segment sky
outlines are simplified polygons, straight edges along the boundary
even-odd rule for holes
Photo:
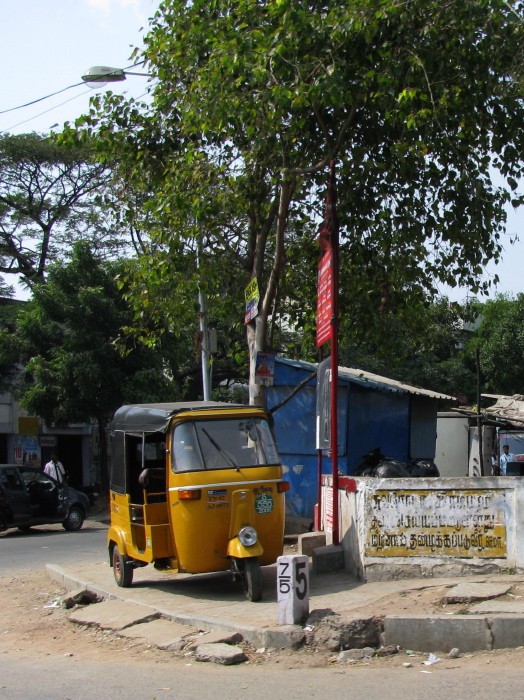
[[[87,68],[98,65],[125,68],[131,65],[130,57],[133,47],[142,45],[142,38],[161,0],[16,0],[0,0],[2,23],[0,31],[0,64],[2,68],[0,82],[0,112],[22,105],[81,82],[81,76]],[[59,130],[66,121],[72,121],[88,111],[90,97],[96,92],[108,88],[99,88],[95,92],[82,84],[36,104],[0,115],[0,133],[20,134],[35,131],[47,134],[51,128]],[[495,291],[506,293],[524,292],[524,210],[515,212],[509,207],[508,212],[508,225],[502,262],[497,266],[490,264],[485,273],[492,277],[497,272],[501,280]],[[115,83],[110,87],[113,91],[137,98],[144,95],[147,85],[147,78],[130,75],[125,82]],[[464,301],[468,294],[467,289],[450,289],[441,286],[440,291],[455,301]],[[510,244],[510,236],[523,239],[513,245]]]
[[[3,6],[0,48],[1,73],[0,112],[24,104],[82,82],[80,77],[88,67],[99,65],[123,68],[131,65],[129,58],[133,47],[142,45],[142,26],[147,32],[148,20],[159,6],[159,0],[16,0],[0,0],[0,7]],[[60,128],[66,120],[73,120],[88,110],[89,100],[94,91],[82,84],[55,96],[28,107],[0,115],[0,132],[23,133],[31,131],[48,132],[53,125],[58,124]],[[147,78],[130,76],[125,82],[113,84],[112,90],[137,97],[146,91]]]
[[[0,133],[20,134],[35,131],[42,133],[60,130],[66,121],[72,121],[88,111],[90,97],[108,87],[92,90],[82,83],[81,77],[87,68],[100,65],[121,68],[131,67],[130,55],[135,46],[142,47],[142,38],[161,0],[16,0],[0,0],[2,22],[0,32],[0,87],[0,129]],[[111,89],[116,93],[125,93],[136,98],[145,94],[148,78],[129,75],[125,82],[113,83]],[[6,111],[80,83],[81,84],[30,106],[7,112]],[[16,297],[27,298],[28,294],[15,284]],[[13,284],[14,278],[6,275],[6,283]]]

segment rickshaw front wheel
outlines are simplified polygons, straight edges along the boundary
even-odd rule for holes
[[[239,568],[241,572],[244,591],[247,599],[253,602],[261,601],[263,594],[263,587],[261,569],[260,564],[257,557],[251,557],[237,560]]]
[[[112,562],[114,577],[116,582],[119,587],[129,587],[132,585],[134,568],[133,567],[132,558],[129,557],[121,553],[117,545],[115,544],[112,551]]]

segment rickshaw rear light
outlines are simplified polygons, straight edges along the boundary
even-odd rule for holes
[[[199,500],[201,497],[201,489],[193,489],[191,490],[179,490],[178,494],[179,500]]]
[[[282,481],[282,482],[277,483],[277,490],[279,493],[286,492],[290,490],[290,482],[286,481]]]

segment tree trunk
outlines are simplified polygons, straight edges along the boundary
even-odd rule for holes
[[[267,318],[265,323],[261,315],[255,318],[256,319],[248,324],[246,330],[249,355],[249,405],[266,407],[266,388],[264,385],[255,383],[255,373],[256,369],[257,353],[265,350],[267,334]]]
[[[296,177],[290,177],[285,171],[281,185],[275,246],[275,250],[272,267],[267,285],[257,317],[247,325],[246,331],[249,354],[249,405],[266,406],[266,395],[265,386],[255,383],[255,377],[257,354],[266,350],[268,330],[268,318],[273,308],[284,263],[284,247],[285,233],[290,204],[296,184]],[[256,275],[256,270],[253,271],[252,280]]]

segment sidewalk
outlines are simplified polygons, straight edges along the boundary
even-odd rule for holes
[[[323,614],[311,616],[305,633],[301,626],[278,627],[276,588],[276,566],[263,567],[264,600],[256,603],[246,601],[240,584],[233,584],[230,573],[194,575],[158,573],[152,566],[135,569],[132,588],[118,588],[108,563],[101,562],[90,566],[76,566],[66,570],[52,564],[47,565],[47,573],[68,590],[85,588],[102,598],[122,600],[148,607],[151,612],[178,623],[206,631],[240,632],[245,640],[258,647],[297,647],[304,641],[331,649],[370,645],[362,635],[363,628],[375,630],[377,644],[397,645],[419,651],[448,651],[455,646],[464,652],[486,649],[516,647],[524,644],[524,575],[501,575],[446,579],[431,579],[362,583],[342,572],[317,575],[310,573],[310,611],[330,609],[335,614],[321,620]],[[456,602],[446,602],[445,594],[466,583],[480,583]]]

